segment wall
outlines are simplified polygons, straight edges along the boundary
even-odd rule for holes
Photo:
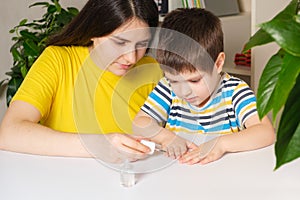
[[[271,20],[275,15],[283,9],[289,4],[290,0],[284,0],[276,1],[276,5],[273,0],[252,0],[252,35],[258,30],[258,24]],[[254,48],[252,50],[252,66],[254,66],[252,73],[252,82],[251,84],[257,94],[257,89],[259,84],[259,80],[264,68],[271,56],[277,52],[279,48],[276,43],[272,43]],[[281,114],[279,114],[273,124],[276,130],[278,126]],[[269,118],[272,119],[272,111],[268,115]]]
[[[258,29],[258,24],[268,21],[271,19],[279,12],[289,4],[290,0],[282,0],[274,2],[274,0],[252,0],[252,34],[256,32]],[[272,43],[267,45],[259,47],[255,47],[252,51],[252,55],[253,61],[252,59],[253,66],[255,66],[252,73],[253,81],[251,85],[252,85],[256,93],[258,86],[260,77],[265,65],[267,64],[267,62],[272,55],[278,51],[278,46],[274,43]]]
[[[1,1],[0,14],[0,33],[1,37],[0,44],[1,48],[0,49],[0,81],[8,77],[4,74],[11,68],[12,64],[12,57],[9,51],[12,44],[11,37],[12,39],[13,34],[9,34],[9,30],[18,24],[22,19],[26,18],[30,20],[35,19],[39,19],[45,11],[41,7],[37,7],[29,8],[29,5],[39,1],[43,2],[43,0],[10,0],[6,1]],[[60,2],[64,8],[72,6],[81,9],[88,0],[60,0]],[[0,97],[0,121],[2,121],[3,116],[6,109],[5,101],[5,95]]]

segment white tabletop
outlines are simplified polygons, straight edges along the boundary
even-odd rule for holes
[[[103,165],[94,159],[53,157],[30,155],[0,151],[0,200],[66,200],[123,199],[137,200],[142,199],[148,200],[167,199],[175,200],[178,199],[199,199],[212,200],[210,199],[241,200],[267,199],[276,200],[300,200],[300,160],[294,161],[274,171],[275,161],[273,146],[262,149],[248,152],[229,154],[225,155],[222,159],[204,166],[198,165],[190,166],[180,164],[176,162],[170,166],[152,173],[142,174],[138,177],[138,181],[136,185],[130,188],[125,188],[120,185],[120,180],[119,173]]]

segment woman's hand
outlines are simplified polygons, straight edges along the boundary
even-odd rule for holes
[[[179,162],[192,165],[198,163],[202,164],[206,164],[214,161],[217,160],[223,156],[226,152],[219,137],[218,137],[200,145],[196,148],[195,148],[188,152],[179,159]]]
[[[134,161],[136,160],[145,158],[150,151],[150,148],[142,144],[138,139],[134,138],[127,134],[111,133],[111,134],[104,135],[108,140],[112,146],[112,148],[115,148],[116,154],[118,151],[118,157],[122,159],[127,159],[130,161]]]

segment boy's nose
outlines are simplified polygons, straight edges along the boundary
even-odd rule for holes
[[[192,92],[191,88],[190,88],[189,84],[185,83],[183,85],[182,83],[181,89],[181,93],[183,97],[188,97]]]

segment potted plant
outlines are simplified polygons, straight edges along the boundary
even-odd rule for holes
[[[299,13],[300,9],[300,4],[299,0],[292,0],[288,6],[271,20],[267,22],[260,24],[260,28],[249,40],[245,47],[244,52],[256,46],[266,44],[272,42],[276,42],[280,48],[278,52],[270,58],[265,67],[259,81],[257,96],[258,111],[260,118],[266,115],[271,111],[273,115],[273,121],[280,115],[279,127],[277,129],[277,139],[275,144],[276,164],[275,169],[299,157],[300,157],[300,17]],[[283,108],[281,116],[280,112]]]
[[[73,7],[69,7],[65,9],[60,5],[59,0],[51,0],[51,2],[36,2],[28,7],[43,6],[46,10],[45,14],[40,19],[30,22],[26,19],[21,20],[19,24],[9,31],[10,33],[16,35],[12,39],[14,42],[10,49],[10,51],[13,57],[13,65],[10,71],[5,74],[11,77],[0,81],[1,91],[6,91],[2,88],[7,84],[6,97],[6,101],[8,106],[11,99],[16,92],[26,75],[28,71],[34,62],[46,47],[46,42],[49,36],[61,30],[64,26],[70,22],[73,17],[77,15],[78,9]]]

